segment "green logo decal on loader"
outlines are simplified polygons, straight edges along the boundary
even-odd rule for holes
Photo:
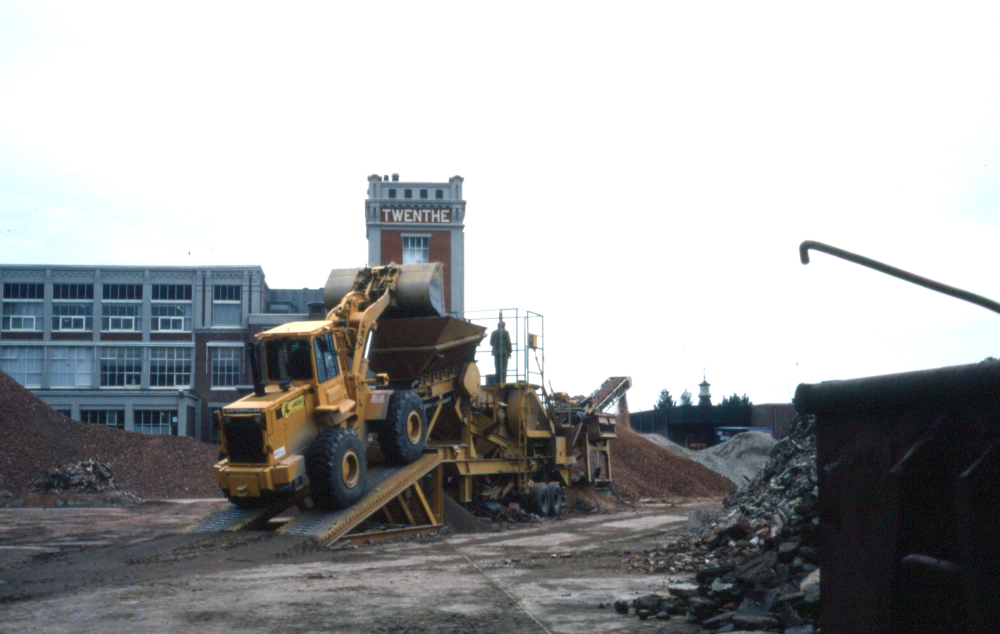
[[[305,406],[305,400],[304,396],[300,396],[290,401],[283,403],[281,409],[281,418],[284,418],[296,410]]]

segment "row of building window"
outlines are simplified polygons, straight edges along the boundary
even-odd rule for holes
[[[413,199],[413,189],[403,189],[404,199]],[[388,191],[388,196],[391,200],[397,198],[397,190],[391,187]],[[428,189],[419,189],[419,195],[420,199],[428,199]],[[440,200],[444,198],[444,193],[442,189],[437,189],[435,192],[435,199]]]
[[[55,283],[53,287],[53,300],[94,300],[94,284],[80,283]],[[34,300],[44,300],[44,283],[3,283],[3,299]],[[102,296],[104,300],[138,301],[143,300],[143,284],[103,284]],[[174,300],[187,301],[192,300],[192,286],[181,284],[152,284],[152,300]],[[241,298],[241,287],[237,285],[215,285],[213,289],[215,300],[224,299],[238,302]]]
[[[41,386],[47,351],[50,388],[92,388],[95,363],[98,363],[99,383],[100,387],[129,387],[141,385],[145,354],[145,350],[149,350],[149,386],[154,387],[190,388],[192,384],[193,348],[179,347],[148,347],[128,346],[95,348],[91,347],[27,346],[0,346],[0,369],[27,388],[37,388]],[[206,370],[211,374],[211,387],[232,387],[239,384],[243,356],[241,347],[210,347]]]
[[[0,313],[0,331],[42,331],[44,304],[39,301],[4,301]],[[191,302],[179,303],[158,302],[150,306],[150,331],[155,332],[192,332],[192,306]],[[143,305],[139,303],[108,302],[101,305],[101,330],[105,332],[142,332]],[[93,303],[53,302],[52,306],[51,331],[93,331]],[[241,301],[222,300],[213,302],[212,321],[213,326],[240,326],[242,315]]]
[[[161,409],[151,410],[137,410],[133,410],[133,431],[154,435],[177,435],[178,425],[178,410]],[[80,422],[104,425],[119,429],[125,429],[125,411],[120,409],[81,409],[79,417]],[[66,409],[56,409],[67,416],[71,416],[71,411]]]

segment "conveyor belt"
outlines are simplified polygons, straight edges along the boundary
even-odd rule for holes
[[[348,508],[325,512],[314,510],[294,519],[279,529],[279,533],[298,535],[310,535],[327,544],[332,543],[356,527],[440,464],[444,458],[442,452],[438,451],[433,453],[427,453],[411,464],[400,467],[374,467],[368,473],[365,484],[365,492],[360,500]],[[437,518],[435,524],[439,524],[442,518]]]
[[[593,406],[595,411],[605,411],[613,404],[624,395],[627,390],[631,387],[632,382],[630,377],[613,377],[608,379],[587,399]]]

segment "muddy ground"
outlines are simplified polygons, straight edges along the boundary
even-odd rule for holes
[[[570,633],[605,632],[682,633],[699,631],[677,618],[665,622],[624,617],[597,604],[664,590],[665,577],[627,571],[622,552],[649,549],[684,527],[689,509],[699,505],[645,507],[640,510],[601,515],[567,516],[492,533],[436,536],[328,550],[317,546],[309,539],[266,532],[248,533],[194,534],[182,530],[223,504],[205,501],[190,503],[147,503],[128,508],[0,509],[0,631],[35,632],[196,632],[200,634],[244,632],[504,633],[529,632]]]

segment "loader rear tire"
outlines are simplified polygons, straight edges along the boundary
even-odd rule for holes
[[[549,515],[551,510],[552,498],[551,491],[548,485],[544,483],[535,483],[532,488],[530,494],[532,505],[532,510],[538,515],[543,517]]]
[[[360,499],[364,491],[367,466],[362,442],[355,432],[337,427],[324,430],[320,433],[310,446],[306,454],[306,470],[310,484],[310,492],[315,503],[319,506],[327,508],[342,508],[352,505]]]
[[[551,516],[558,517],[561,513],[564,506],[564,492],[562,487],[558,482],[554,482],[547,485],[548,486],[551,499],[550,512]]]
[[[427,420],[423,403],[419,396],[410,391],[395,391],[390,398],[386,419],[378,432],[378,441],[382,453],[388,463],[400,465],[408,464],[416,460],[421,456],[426,442],[427,432]]]

